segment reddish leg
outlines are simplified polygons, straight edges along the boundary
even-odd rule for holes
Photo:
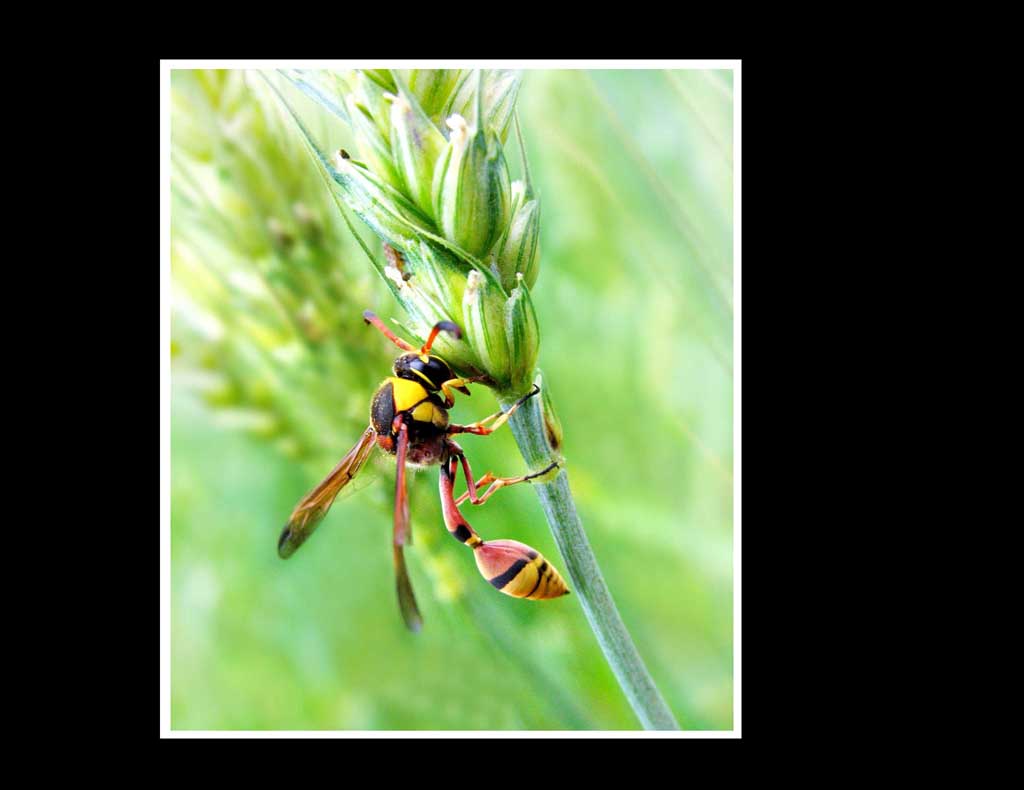
[[[441,464],[440,491],[446,526],[456,539],[472,548],[478,569],[483,577],[498,590],[513,597],[541,600],[558,597],[567,593],[568,589],[558,572],[539,552],[527,545],[513,540],[483,541],[466,521],[459,510],[453,497],[454,480],[458,470],[459,458],[454,452]],[[469,485],[473,485],[471,476],[467,474]]]
[[[540,392],[539,387],[535,385],[529,393],[517,400],[507,412],[497,412],[475,423],[468,425],[451,424],[447,429],[448,434],[468,433],[479,435],[487,435],[500,428],[519,407],[527,400]],[[484,427],[486,423],[494,421],[490,427]]]
[[[459,511],[453,495],[454,483],[458,468],[458,459],[456,455],[452,455],[441,463],[439,489],[444,520],[447,529],[457,540],[475,549],[484,542],[468,523]]]
[[[527,481],[543,476],[558,466],[558,462],[553,462],[544,469],[538,472],[517,477],[499,478],[488,472],[478,481],[474,483],[473,476],[468,460],[459,447],[457,455],[462,466],[467,482],[468,491],[455,500],[455,505],[461,505],[467,498],[475,505],[481,505],[501,488]],[[477,489],[489,483],[493,483],[482,496],[478,496]],[[453,447],[458,447],[453,441]]]

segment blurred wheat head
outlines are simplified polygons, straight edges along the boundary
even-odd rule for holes
[[[363,254],[338,216],[338,209],[273,94],[255,74],[236,71],[175,71],[172,86],[172,357],[175,363],[174,388],[195,388],[219,422],[254,435],[307,468],[311,476],[321,475],[366,427],[370,393],[389,368],[394,355],[385,343],[351,343],[351,338],[366,334],[361,312],[376,301]],[[432,551],[438,540],[433,530],[421,530],[420,555],[441,601],[457,599],[464,583],[444,553]],[[385,513],[390,507],[387,487],[379,486],[364,493]]]
[[[351,338],[368,335],[361,313],[378,300],[360,238],[346,222],[274,91],[255,73],[236,71],[175,71],[172,80],[172,330],[173,388],[197,390],[217,421],[257,437],[307,469],[311,480],[323,475],[344,451],[345,436],[354,441],[366,426],[370,394],[393,362],[394,350],[384,342],[352,343]],[[464,593],[467,581],[452,553],[438,550],[444,531],[417,529],[417,560],[431,581],[433,598],[475,613],[471,618],[520,670],[529,674],[572,720],[585,723],[585,716],[547,679],[545,667],[506,634],[502,614],[491,600],[469,601]],[[394,504],[388,486],[376,486],[359,494],[370,499],[385,519]],[[279,514],[267,514],[267,553],[273,550]],[[426,321],[413,298],[409,322],[420,330]],[[428,507],[412,519],[426,522],[437,515]],[[380,268],[380,272],[406,296],[411,294]]]

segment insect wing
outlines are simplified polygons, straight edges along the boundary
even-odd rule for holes
[[[370,456],[375,445],[375,431],[371,425],[364,433],[358,442],[322,482],[311,491],[297,504],[281,534],[278,544],[278,553],[281,558],[288,558],[306,541],[326,514],[340,492],[355,478]]]
[[[422,620],[404,561],[403,547],[399,545],[394,545],[394,558],[396,573],[396,585],[400,611],[407,628],[414,632],[420,631],[422,624]]]
[[[395,508],[393,547],[397,594],[401,613],[406,626],[416,633],[422,626],[422,620],[414,595],[404,559],[404,546],[412,542],[406,478],[406,460],[409,441],[407,427],[403,424],[400,428],[396,452],[397,462]]]

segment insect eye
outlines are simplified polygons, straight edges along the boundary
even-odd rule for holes
[[[454,377],[450,367],[446,362],[438,357],[431,357],[428,366],[427,374],[438,388],[446,381]]]

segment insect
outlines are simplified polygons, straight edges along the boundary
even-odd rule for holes
[[[424,345],[417,349],[391,332],[375,314],[367,310],[362,317],[404,352],[393,362],[393,375],[384,380],[372,398],[369,425],[357,443],[318,486],[308,493],[295,507],[278,541],[279,556],[288,558],[305,542],[323,519],[340,491],[358,475],[376,447],[397,458],[393,543],[393,552],[399,610],[407,627],[417,632],[423,624],[404,561],[404,547],[412,542],[406,480],[406,466],[440,465],[439,488],[445,525],[454,538],[472,549],[481,574],[498,590],[514,597],[542,600],[561,596],[570,592],[556,569],[537,551],[516,540],[484,541],[461,514],[458,506],[467,499],[480,506],[501,488],[539,478],[557,468],[557,461],[538,472],[517,477],[498,478],[489,472],[476,482],[464,451],[451,437],[460,433],[487,435],[499,428],[526,400],[540,392],[536,386],[505,412],[498,412],[470,425],[450,423],[448,411],[455,403],[455,390],[469,396],[468,384],[476,380],[457,377],[447,361],[429,351],[441,331],[460,339],[462,330],[453,322],[439,321],[432,329]],[[456,499],[453,489],[461,465],[468,490]]]

